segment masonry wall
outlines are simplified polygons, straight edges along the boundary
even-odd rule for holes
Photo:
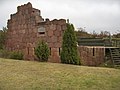
[[[48,19],[45,20],[45,22],[43,18],[42,18],[40,10],[33,8],[31,3],[29,3],[17,7],[17,12],[15,14],[11,14],[10,19],[8,21],[8,28],[6,44],[6,49],[10,51],[19,51],[23,52],[24,56],[24,59],[29,60],[35,60],[37,59],[35,55],[34,54],[34,50],[39,40],[43,40],[47,42],[51,52],[51,56],[49,57],[49,61],[52,62],[60,62],[60,58],[59,55],[61,47],[62,41],[62,37],[63,33],[66,28],[66,20],[62,19],[59,20],[55,19],[51,21]]]
[[[49,59],[50,62],[60,62],[60,54],[62,42],[62,39],[63,33],[66,28],[66,21],[63,19],[58,20],[54,19],[55,20],[49,21],[47,18],[46,22],[42,22],[40,24],[39,22],[38,29],[42,27],[45,28],[45,35],[43,35],[43,36],[38,33],[38,37],[42,38],[48,43],[51,53],[51,55]]]
[[[91,46],[80,46],[78,47],[81,60],[82,64],[83,65],[96,66],[97,66],[103,63],[105,58],[104,59],[105,55],[105,48],[104,47],[94,46],[95,47]]]

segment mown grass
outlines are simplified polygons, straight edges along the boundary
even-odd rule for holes
[[[70,65],[61,64],[53,63],[35,62],[26,61],[22,61],[6,59],[1,59],[0,57],[0,90],[120,90],[120,69],[107,68],[91,67],[80,66]]]

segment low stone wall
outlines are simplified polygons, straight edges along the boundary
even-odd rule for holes
[[[95,66],[97,66],[104,62],[105,52],[105,47],[93,46],[80,46],[78,47],[79,53],[81,60],[82,65]]]

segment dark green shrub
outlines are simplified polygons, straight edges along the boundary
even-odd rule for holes
[[[40,61],[48,61],[48,58],[50,54],[50,50],[49,49],[47,43],[43,42],[45,41],[40,41],[35,49],[35,54],[39,60]]]
[[[67,31],[66,29],[63,36],[62,49],[60,57],[61,55],[61,61],[62,63],[71,64],[79,65],[80,64],[80,60],[78,55],[77,44],[77,40],[76,35],[74,31],[74,28],[72,24],[67,24]]]
[[[23,59],[23,53],[18,51],[14,51],[10,53],[10,59],[14,59],[21,60]]]
[[[114,67],[112,60],[107,60],[109,61],[106,61],[98,66],[102,67],[107,67],[111,68]]]
[[[7,30],[6,26],[5,28],[4,26],[2,30],[0,30],[0,49],[4,49],[6,37]]]
[[[2,49],[0,49],[0,57],[3,58],[9,58],[10,54],[10,52],[6,50]]]

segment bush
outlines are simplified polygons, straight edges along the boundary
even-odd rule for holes
[[[2,49],[0,49],[0,57],[3,58],[9,58],[10,54],[10,52],[6,50]]]
[[[18,51],[14,51],[10,53],[10,59],[14,59],[21,60],[23,59],[23,53],[22,53]]]
[[[103,67],[113,68],[114,66],[112,60],[107,60],[109,61],[106,61],[98,66]]]
[[[0,30],[0,49],[4,49],[6,37],[7,28],[5,27],[4,26],[2,30]]]
[[[50,51],[47,44],[43,41],[40,41],[35,49],[35,54],[39,60],[40,61],[48,61],[48,58],[50,54]]]
[[[22,60],[23,58],[23,54],[20,52],[16,51],[10,52],[6,50],[2,49],[0,49],[0,57],[3,58],[8,58],[13,59]]]

